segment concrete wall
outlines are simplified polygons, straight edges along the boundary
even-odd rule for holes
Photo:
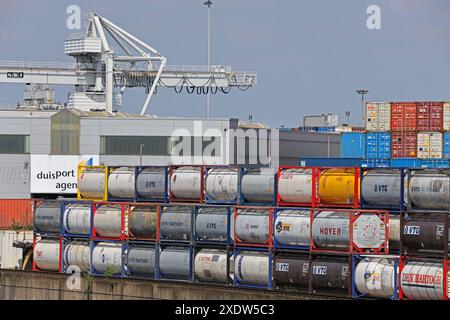
[[[153,281],[118,279],[110,279],[98,277],[92,278],[92,285],[90,291],[86,289],[88,281],[82,279],[81,290],[69,290],[66,284],[68,276],[63,274],[0,270],[0,300],[57,300],[91,300],[154,299],[183,300],[187,299],[198,300],[207,300],[211,299],[224,300],[250,299],[254,300],[265,299],[317,299],[321,297],[307,295],[281,294],[276,295],[272,292],[264,290],[237,289],[205,285],[173,283],[161,281]]]

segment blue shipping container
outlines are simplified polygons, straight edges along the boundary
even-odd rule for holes
[[[299,163],[300,166],[306,166],[310,167],[314,166],[321,167],[357,167],[361,166],[361,159],[357,158],[302,158]]]
[[[445,132],[444,135],[444,148],[443,155],[444,159],[450,159],[450,132]]]
[[[442,169],[449,168],[449,160],[447,159],[423,159],[421,165],[422,168],[438,169]]]
[[[366,134],[365,142],[366,158],[369,159],[389,159],[391,155],[391,134],[388,132],[371,132]]]
[[[391,159],[391,168],[421,168],[422,166],[422,160],[414,158],[398,158],[396,159]]]
[[[390,168],[391,164],[389,159],[362,159],[361,162],[361,167],[366,168]]]
[[[340,157],[343,158],[365,158],[365,134],[358,132],[345,132],[341,134]]]

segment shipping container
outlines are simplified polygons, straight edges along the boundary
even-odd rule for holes
[[[443,134],[439,132],[425,132],[417,134],[417,158],[424,159],[443,159]]]
[[[450,104],[449,102],[445,102],[444,104],[443,102],[443,130],[446,131],[450,131]]]
[[[387,159],[362,159],[361,162],[361,167],[364,168],[389,168],[391,165],[391,160]]]
[[[365,144],[366,156],[365,158],[370,159],[390,159],[391,155],[391,134],[388,132],[366,132]]]
[[[417,134],[413,132],[391,132],[391,158],[416,158],[417,152]]]
[[[443,102],[417,102],[417,131],[437,131],[439,132],[443,130]]]
[[[391,131],[396,132],[415,132],[417,128],[417,122],[416,118],[417,110],[416,103],[412,102],[402,102],[398,103],[391,103]]]
[[[299,165],[303,167],[357,167],[361,166],[362,159],[358,158],[303,158],[299,161]]]
[[[33,242],[33,231],[29,230],[25,231],[13,230],[0,230],[0,269],[22,269],[23,259],[23,250],[20,248],[16,248],[12,246],[15,241],[23,242],[28,242],[31,246]]]
[[[421,162],[421,168],[440,169],[450,168],[449,167],[449,160],[447,159],[423,159]]]
[[[407,158],[399,158],[395,159],[391,159],[391,168],[421,168],[422,166],[422,161],[421,159]]]
[[[450,159],[450,132],[445,132],[443,136],[443,158],[446,159]]]
[[[367,102],[366,105],[366,130],[374,132],[378,131],[383,132],[383,131],[387,132],[390,131],[391,117],[391,104],[389,103]]]
[[[341,133],[341,142],[340,157],[345,158],[365,158],[365,137],[364,133],[352,132],[348,133]]]
[[[0,199],[0,229],[28,228],[31,228],[33,219],[33,199]]]
[[[339,121],[339,116],[334,114],[322,114],[320,115],[312,115],[304,116],[303,119],[303,126],[308,127],[334,127],[338,125]]]

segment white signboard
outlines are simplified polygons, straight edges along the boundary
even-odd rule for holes
[[[83,161],[89,162],[89,164],[98,165],[99,161],[99,155],[93,155],[71,156],[61,155],[31,155],[31,193],[66,194],[77,194],[77,168],[79,163]]]

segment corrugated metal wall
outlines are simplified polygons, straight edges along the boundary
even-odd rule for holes
[[[32,199],[0,199],[0,229],[9,229],[15,226],[28,227],[32,225],[33,216],[32,209]]]

